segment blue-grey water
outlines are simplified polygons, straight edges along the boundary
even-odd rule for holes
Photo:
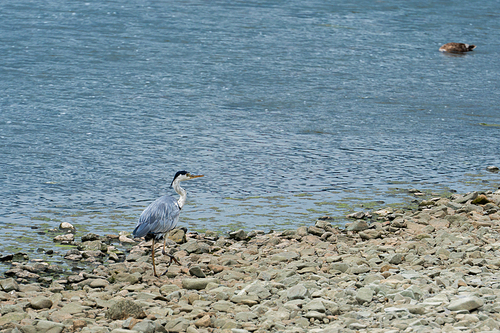
[[[321,1],[317,0],[267,1],[151,1],[137,0],[115,1],[36,1],[0,1],[0,197],[1,255],[23,249],[37,256],[35,247],[51,248],[53,234],[43,233],[63,221],[73,223],[80,232],[108,233],[133,230],[137,217],[151,201],[168,192],[174,172],[183,169],[206,176],[183,184],[188,192],[188,200],[179,222],[190,230],[243,228],[268,230],[311,224],[320,216],[344,214],[345,203],[378,201],[382,206],[403,200],[407,189],[467,191],[498,188],[498,175],[485,171],[488,165],[499,165],[500,121],[500,0],[486,0],[479,5],[469,1]],[[450,41],[477,44],[476,50],[460,57],[437,52],[440,45]],[[29,239],[37,238],[36,247]]]

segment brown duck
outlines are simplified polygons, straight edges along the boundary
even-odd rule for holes
[[[449,43],[442,45],[439,49],[439,51],[443,52],[456,53],[462,53],[471,51],[476,48],[476,46],[463,43]]]

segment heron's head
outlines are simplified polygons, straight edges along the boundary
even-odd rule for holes
[[[172,181],[171,186],[172,186],[175,181],[179,181],[178,182],[182,181],[196,178],[203,177],[203,175],[193,175],[185,171],[178,171],[175,175]]]

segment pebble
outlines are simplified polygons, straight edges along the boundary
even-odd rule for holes
[[[86,234],[77,246],[66,253],[65,258],[70,262],[91,261],[94,265],[86,271],[73,273],[54,279],[50,275],[62,273],[53,265],[23,257],[22,261],[9,260],[12,266],[0,280],[0,329],[4,332],[61,332],[80,331],[86,333],[158,332],[225,333],[264,332],[275,331],[295,333],[310,332],[482,332],[500,329],[500,233],[500,192],[473,192],[426,200],[415,210],[380,209],[373,212],[359,212],[351,216],[354,220],[344,230],[333,227],[329,218],[321,218],[311,226],[269,233],[241,230],[221,236],[213,232],[199,233],[173,232],[175,240],[169,247],[183,265],[168,265],[170,259],[157,249],[157,271],[168,269],[167,275],[157,278],[152,275],[150,251],[151,242],[131,239],[128,232],[112,235]],[[123,251],[109,244],[108,239],[120,240]],[[62,241],[74,242],[65,233]]]
[[[53,303],[52,302],[50,299],[44,296],[37,296],[30,300],[30,305],[33,309],[38,310],[51,307]]]
[[[185,289],[191,289],[200,290],[205,289],[208,284],[211,283],[217,283],[218,280],[213,278],[184,278],[182,281],[182,287]]]
[[[480,307],[484,304],[484,301],[478,297],[474,296],[469,297],[461,298],[451,301],[447,307],[450,311],[457,311],[464,310],[469,311],[474,310]]]

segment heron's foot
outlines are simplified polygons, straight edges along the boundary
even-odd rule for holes
[[[174,261],[180,266],[181,266],[180,262],[176,259],[174,255],[168,254],[164,254],[170,257],[170,261],[168,265],[169,268],[172,263],[172,261]],[[161,276],[165,275],[168,271],[168,267],[167,270],[163,273],[159,276]]]
[[[172,263],[172,261],[176,261],[174,262],[177,263],[180,267],[181,265],[181,263],[176,259],[174,255],[169,254],[165,254],[170,257],[169,267]]]

